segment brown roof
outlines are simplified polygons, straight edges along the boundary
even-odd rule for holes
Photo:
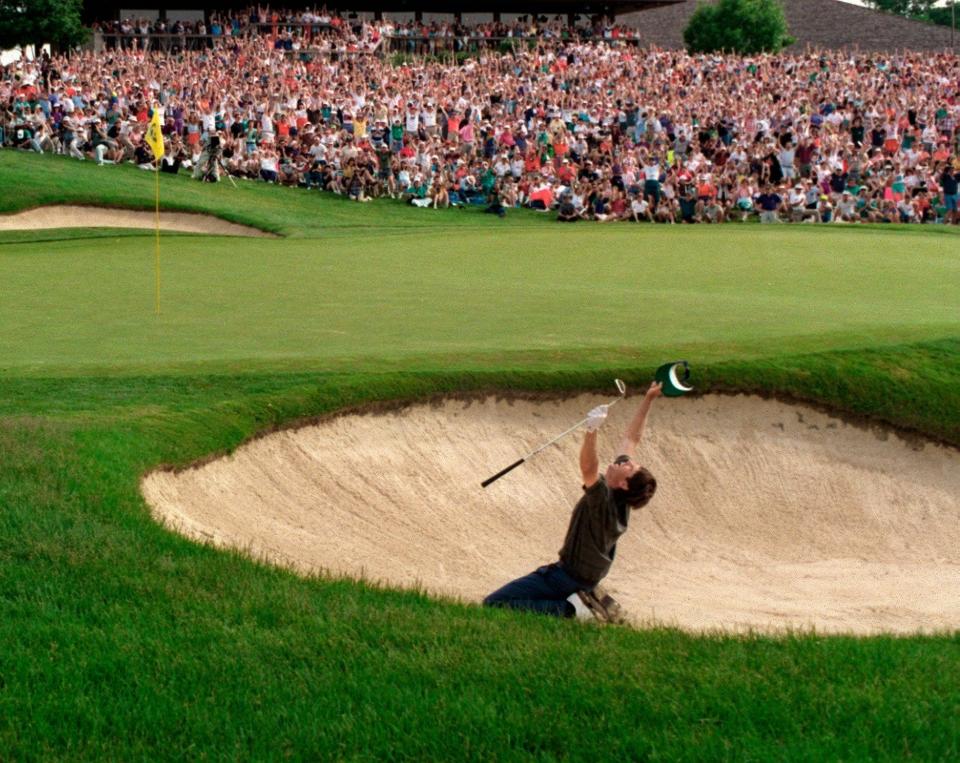
[[[332,8],[338,8],[340,13],[344,15],[351,11],[412,12],[418,11],[436,13],[514,13],[581,14],[585,15],[636,12],[684,2],[684,0],[458,0],[454,4],[448,0],[345,0],[341,3],[326,4]],[[136,8],[138,4],[113,0],[96,3],[84,0],[82,16],[85,22],[116,18],[122,13],[126,15],[154,17],[156,11],[127,11],[131,7]],[[229,0],[206,0],[200,5],[210,11],[217,10],[240,9],[250,4]],[[191,3],[159,1],[147,5],[154,9],[165,9],[194,7]],[[306,7],[308,3],[292,3],[293,8]],[[279,4],[284,6],[292,6],[288,2]]]

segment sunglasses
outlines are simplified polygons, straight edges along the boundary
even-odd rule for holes
[[[616,465],[622,465],[630,462],[631,458],[627,455],[620,455],[612,462]]]

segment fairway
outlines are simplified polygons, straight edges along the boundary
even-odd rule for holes
[[[0,234],[0,759],[595,760],[831,760],[956,759],[958,748],[957,460],[960,435],[960,235],[941,226],[559,225],[535,211],[512,211],[502,220],[475,210],[422,211],[386,199],[360,205],[324,194],[246,183],[212,186],[164,176],[160,187],[165,210],[209,214],[283,236],[263,239],[171,233],[161,235],[161,313],[156,316],[153,232],[51,228]],[[621,377],[636,396],[663,361],[689,360],[695,394],[651,413],[648,455],[664,485],[623,541],[611,585],[633,609],[630,627],[605,626],[478,607],[483,592],[554,557],[576,493],[579,432],[482,492],[478,481],[580,419]],[[152,210],[154,178],[138,170],[3,151],[0,157],[3,214],[55,202]],[[775,634],[753,629],[760,621],[788,626]]]
[[[294,364],[374,367],[412,357],[453,356],[468,366],[475,357],[516,353],[588,361],[604,355],[653,362],[660,357],[687,355],[703,360],[883,345],[956,335],[960,327],[958,238],[941,233],[745,226],[722,227],[586,226],[500,232],[496,220],[477,230],[438,230],[426,210],[409,210],[425,222],[420,230],[381,234],[364,231],[289,241],[174,235],[161,238],[161,316],[154,315],[153,238],[69,238],[40,244],[13,243],[0,246],[0,324],[11,328],[0,335],[0,366],[14,372],[113,371],[211,363],[226,367],[291,368]]]

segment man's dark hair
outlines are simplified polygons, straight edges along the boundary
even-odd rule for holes
[[[614,490],[616,498],[632,508],[640,508],[646,505],[653,496],[657,487],[656,479],[646,468],[641,467],[632,475],[628,479],[626,488]]]

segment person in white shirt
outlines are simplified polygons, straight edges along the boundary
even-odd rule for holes
[[[634,194],[630,204],[630,208],[629,219],[638,223],[642,218],[652,223],[654,219],[648,200],[643,196]]]
[[[655,213],[660,200],[661,191],[660,182],[661,169],[659,158],[653,154],[649,154],[644,160],[643,166],[641,169],[641,174],[644,180],[643,192],[643,196],[648,202],[653,213]]]
[[[838,223],[847,222],[859,222],[859,218],[856,208],[856,200],[850,192],[845,190],[841,193],[841,198],[837,205],[834,221]]]
[[[276,182],[278,177],[278,158],[276,153],[272,149],[268,148],[261,153],[260,162],[260,174],[262,179],[268,182]]]
[[[428,135],[432,137],[436,135],[438,131],[436,108],[433,106],[432,101],[428,100],[421,109],[419,117],[421,123]]]
[[[417,133],[419,129],[419,122],[420,116],[418,111],[412,101],[407,103],[407,108],[405,114],[405,132],[410,133]]]
[[[796,177],[794,164],[796,143],[791,142],[781,148],[778,154],[778,159],[784,180],[791,181]]]
[[[792,222],[801,222],[805,219],[810,218],[816,219],[816,210],[811,211],[806,209],[806,194],[803,184],[797,184],[787,193],[787,204],[790,210],[790,217]]]

